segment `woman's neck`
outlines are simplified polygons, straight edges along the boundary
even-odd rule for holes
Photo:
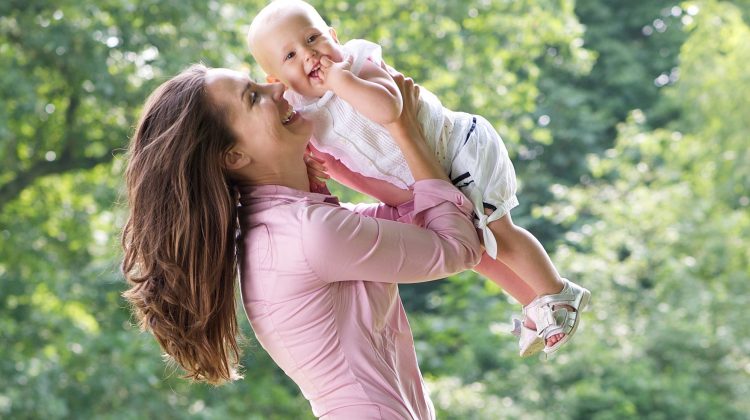
[[[247,166],[240,171],[239,175],[243,182],[252,185],[279,185],[298,190],[308,192],[310,191],[307,167],[300,156],[299,162],[294,161],[284,162],[272,162],[269,164],[258,162]]]

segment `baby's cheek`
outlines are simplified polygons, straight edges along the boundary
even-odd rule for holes
[[[309,83],[307,75],[302,75],[289,80],[289,83],[285,84],[289,87],[294,91],[299,93],[303,93],[302,90],[304,90],[306,86],[309,86]]]

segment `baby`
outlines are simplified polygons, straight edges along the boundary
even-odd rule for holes
[[[408,190],[414,181],[399,148],[383,126],[399,117],[403,105],[400,93],[382,61],[380,46],[365,40],[353,40],[340,45],[336,33],[310,4],[297,0],[277,0],[262,9],[253,20],[248,35],[248,44],[255,59],[266,73],[269,82],[282,82],[287,88],[285,96],[298,112],[315,123],[312,145],[316,151],[341,165],[349,174],[342,182],[396,206],[409,198]],[[517,205],[515,172],[503,142],[490,123],[481,116],[445,109],[435,95],[421,88],[418,115],[425,137],[449,178],[474,205],[476,225],[482,235],[486,253],[477,269],[506,290],[523,305],[524,320],[515,319],[514,334],[518,335],[521,357],[542,351],[553,353],[573,335],[579,324],[579,312],[588,305],[591,292],[568,280],[561,278],[540,242],[527,231],[513,223],[509,211]]]

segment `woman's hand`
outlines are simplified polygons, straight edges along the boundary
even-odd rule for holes
[[[416,181],[426,179],[440,179],[448,182],[448,178],[424,137],[418,118],[420,89],[411,78],[405,76],[388,65],[382,64],[383,68],[387,70],[399,89],[403,100],[402,114],[392,123],[385,125],[391,135],[399,146]]]
[[[412,139],[423,139],[423,134],[417,117],[419,104],[420,87],[410,77],[406,77],[401,73],[383,63],[381,66],[387,71],[393,79],[401,93],[403,104],[401,115],[392,123],[385,127],[390,130],[395,137],[393,130],[402,130],[402,134]]]

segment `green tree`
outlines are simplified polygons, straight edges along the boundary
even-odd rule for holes
[[[233,31],[222,31],[231,21],[222,18],[218,4],[197,1],[181,2],[148,1],[135,3],[114,1],[88,3],[38,0],[30,2],[12,0],[2,3],[0,24],[3,101],[0,116],[0,135],[4,139],[0,152],[0,209],[42,176],[89,168],[109,161],[123,149],[143,99],[157,83],[192,61],[231,62],[232,54],[222,54],[224,45],[235,45],[234,51],[241,50],[238,39]],[[185,50],[196,54],[185,60]]]
[[[685,28],[688,36],[680,51],[680,79],[662,92],[662,99],[678,110],[676,118],[654,130],[648,113],[634,109],[627,120],[618,125],[617,143],[602,156],[589,156],[594,181],[590,186],[560,190],[557,203],[540,210],[552,215],[572,206],[577,210],[567,219],[571,230],[556,254],[568,271],[585,279],[598,296],[593,313],[597,321],[584,331],[594,337],[582,343],[584,351],[571,356],[564,376],[554,378],[554,386],[567,387],[558,397],[549,397],[544,403],[560,405],[564,417],[582,418],[618,416],[668,418],[743,418],[747,412],[748,356],[748,330],[736,305],[746,304],[749,295],[750,255],[742,242],[750,227],[747,169],[739,163],[747,154],[747,118],[736,110],[747,109],[750,84],[744,70],[750,50],[742,41],[750,32],[738,9],[727,3],[705,1],[685,5],[691,16]]]
[[[660,89],[677,81],[678,73],[677,55],[684,40],[683,21],[689,18],[689,13],[674,2],[664,0],[644,2],[604,2],[597,0],[578,0],[575,4],[575,12],[586,32],[571,40],[572,44],[584,47],[596,60],[590,71],[570,71],[569,66],[557,65],[566,61],[557,46],[551,45],[539,61],[543,71],[539,84],[540,93],[534,115],[537,123],[546,127],[551,134],[547,143],[528,139],[522,144],[530,174],[535,174],[525,181],[523,193],[532,197],[529,207],[524,207],[524,214],[530,215],[528,209],[535,204],[555,200],[551,187],[558,185],[568,186],[588,182],[591,178],[586,158],[589,153],[601,154],[615,142],[617,124],[623,121],[632,109],[640,109],[649,114],[649,125],[658,127],[674,118],[675,109],[660,105]],[[541,239],[543,243],[554,243],[565,232],[561,225],[547,218],[527,217],[524,221]],[[650,110],[659,108],[659,116]]]
[[[501,133],[517,164],[523,204],[513,217],[543,239],[561,271],[592,288],[595,302],[575,340],[551,360],[519,359],[507,319],[519,308],[496,287],[470,271],[440,282],[401,289],[414,333],[421,367],[441,419],[550,418],[743,418],[748,406],[750,335],[742,310],[749,302],[750,256],[744,243],[750,235],[747,117],[750,84],[745,67],[750,58],[747,1],[654,2],[532,1],[525,2],[426,0],[314,2],[344,40],[363,37],[383,44],[385,59],[439,95],[450,108],[486,115]],[[243,37],[250,19],[264,1],[248,0],[239,3],[109,0],[89,3],[9,0],[0,4],[0,331],[0,418],[312,418],[308,403],[256,343],[246,322],[245,379],[217,389],[180,380],[178,370],[164,365],[154,339],[135,330],[120,293],[125,287],[119,269],[118,233],[126,211],[120,197],[124,149],[145,97],[156,85],[192,62],[245,69],[262,78],[246,52]],[[352,192],[336,187],[346,200],[363,199]]]
[[[0,353],[0,418],[133,418],[206,416],[271,418],[309,416],[309,405],[261,351],[249,352],[245,360],[248,380],[220,389],[189,385],[161,362],[155,340],[133,329],[128,311],[119,295],[125,286],[119,271],[118,233],[125,210],[119,202],[123,164],[122,154],[144,98],[159,83],[192,62],[202,60],[211,65],[237,66],[246,56],[238,29],[243,14],[214,2],[110,1],[93,3],[32,1],[11,1],[0,4],[0,87],[3,99],[0,105],[0,330],[4,345]]]
[[[4,2],[0,8],[0,55],[3,74],[0,83],[4,100],[0,107],[0,267],[0,323],[6,347],[0,365],[0,415],[16,418],[63,417],[237,417],[284,418],[309,416],[309,407],[297,390],[255,345],[244,358],[248,380],[217,389],[190,385],[176,378],[178,373],[162,365],[154,340],[133,330],[127,309],[118,294],[125,288],[118,270],[118,233],[125,211],[119,200],[124,149],[144,98],[156,85],[192,62],[248,69],[259,79],[258,69],[249,67],[243,37],[248,22],[262,1],[248,1],[235,6],[209,2],[131,1],[117,0],[84,4],[70,1]],[[561,23],[543,27],[531,16],[537,13],[553,24],[560,18],[574,22],[571,3],[554,6],[541,1],[520,5],[486,2],[477,6],[449,1],[400,2],[351,1],[319,5],[343,38],[366,37],[384,43],[387,60],[440,94],[449,106],[489,116],[515,142],[517,121],[524,121],[527,133],[545,134],[528,123],[528,109],[533,106],[539,72],[527,54],[540,54],[548,41],[567,46],[569,37]]]

